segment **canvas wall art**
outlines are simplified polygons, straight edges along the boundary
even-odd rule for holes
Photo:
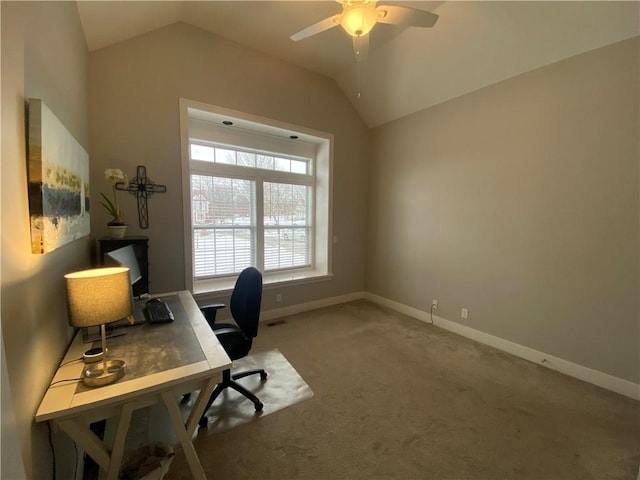
[[[32,253],[37,254],[47,253],[72,241],[90,234],[89,171],[89,155],[68,131],[62,123],[40,99],[28,99],[28,173],[29,203]]]

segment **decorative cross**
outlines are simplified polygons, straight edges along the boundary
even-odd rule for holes
[[[148,206],[147,199],[154,193],[165,193],[168,188],[164,185],[156,184],[147,177],[145,166],[137,166],[136,177],[130,180],[126,187],[124,182],[119,182],[115,185],[117,190],[127,191],[137,198],[139,225],[142,229],[148,229]]]

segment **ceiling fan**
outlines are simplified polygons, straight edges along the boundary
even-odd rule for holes
[[[342,7],[342,12],[326,18],[299,31],[290,36],[291,40],[298,41],[340,25],[352,37],[356,61],[360,62],[365,60],[368,56],[369,38],[368,34],[377,23],[422,27],[433,27],[438,19],[438,15],[422,10],[407,7],[391,5],[382,5],[376,6],[376,0],[336,0]]]

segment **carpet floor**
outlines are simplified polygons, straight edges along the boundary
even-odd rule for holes
[[[194,442],[208,479],[550,479],[636,479],[640,457],[640,403],[520,359],[365,301],[357,301],[283,318],[286,322],[270,327],[262,323],[252,351],[279,350],[314,392],[312,397],[264,417],[215,433],[197,432]],[[184,457],[178,450],[166,479],[177,480],[191,478]]]

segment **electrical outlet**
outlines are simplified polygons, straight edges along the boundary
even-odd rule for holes
[[[276,293],[276,303],[280,303],[282,300],[282,296],[279,292],[277,295]]]
[[[437,309],[438,307],[438,300],[434,299],[433,298],[431,306],[432,304],[433,309]]]
[[[461,311],[461,318],[466,319],[468,319],[469,314],[469,310],[466,308],[462,308]]]

